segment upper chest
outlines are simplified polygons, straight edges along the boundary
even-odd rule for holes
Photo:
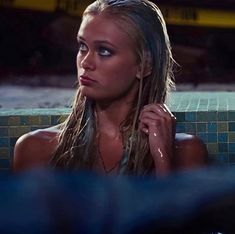
[[[96,166],[99,171],[109,172],[118,170],[118,167],[123,156],[123,144],[122,139],[116,138],[114,139],[105,135],[101,135],[98,140],[97,149],[97,164]]]

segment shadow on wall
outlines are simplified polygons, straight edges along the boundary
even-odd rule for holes
[[[0,37],[0,49],[1,53],[0,62],[0,80],[7,79],[15,76],[24,75],[28,76],[44,74],[76,74],[76,69],[75,62],[77,50],[77,45],[76,36],[81,20],[80,16],[71,16],[64,12],[51,13],[18,9],[0,7],[0,31],[5,33]],[[176,83],[191,83],[196,84],[206,82],[229,82],[234,80],[235,72],[235,62],[234,58],[235,52],[235,29],[186,26],[180,25],[168,25],[168,29],[173,49],[173,54],[179,66],[176,66],[175,71]],[[194,3],[197,7],[206,3]],[[177,3],[180,7],[184,2],[183,0]],[[159,3],[166,4],[165,1],[159,0]],[[173,6],[178,1],[171,1]],[[233,5],[232,1],[228,4]],[[193,4],[192,1],[187,4]]]
[[[1,53],[0,62],[0,79],[12,77],[11,76],[23,74],[31,76],[37,74],[66,74],[76,73],[75,58],[76,60],[77,44],[76,37],[80,22],[80,18],[76,17],[71,17],[64,15],[60,16],[41,12],[21,11],[13,11],[0,9],[0,30],[5,33],[0,40],[0,49]]]

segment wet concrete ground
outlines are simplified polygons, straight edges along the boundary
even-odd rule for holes
[[[72,102],[73,97],[75,92],[75,89],[62,88],[44,87],[17,86],[5,85],[0,86],[0,108],[14,109],[17,108],[52,108],[69,107]]]
[[[47,86],[43,87],[31,84],[29,85],[24,84],[24,85],[6,83],[4,84],[0,84],[0,109],[10,109],[33,108],[52,108],[69,107],[71,104],[76,90],[72,84],[65,84],[57,85],[57,87],[50,86],[50,87]],[[181,84],[177,85],[177,91],[181,92],[184,91],[208,91],[206,92],[224,91],[235,92],[235,83],[223,84],[209,83],[207,84],[201,84],[197,86],[193,86],[192,84]]]

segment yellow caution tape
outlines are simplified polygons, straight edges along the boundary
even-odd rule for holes
[[[81,16],[83,12],[87,5],[94,1],[92,0],[85,1],[77,0],[0,0],[0,6],[24,9],[41,11],[52,12],[59,11],[59,10],[67,12],[68,14]]]
[[[197,26],[214,27],[231,28],[235,28],[235,11],[224,10],[206,9],[196,8],[182,7],[162,6],[160,7],[162,11],[167,23],[169,24],[176,25],[184,25]]]
[[[195,26],[212,27],[231,28],[235,28],[235,11],[227,10],[205,9],[201,8],[183,7],[176,7],[172,6],[162,5],[160,7],[166,20],[167,24],[176,25],[186,25]],[[51,12],[55,12],[59,10],[63,11],[71,15],[81,16],[86,6],[90,4],[94,0],[88,0],[84,1],[78,0],[0,0],[0,6],[11,7],[25,9],[43,11]]]

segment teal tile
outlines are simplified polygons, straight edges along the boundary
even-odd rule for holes
[[[0,148],[0,158],[9,158],[10,157],[9,148],[7,147],[2,147],[4,148]]]
[[[183,112],[177,112],[176,114],[177,122],[185,122],[185,113]]]
[[[185,115],[185,121],[190,122],[195,122],[196,120],[196,112],[186,112]]]
[[[14,147],[16,142],[18,139],[18,138],[13,137],[11,138],[10,139],[10,147]]]
[[[218,122],[218,132],[228,132],[228,123],[226,122]]]
[[[9,117],[4,116],[0,116],[0,126],[8,126],[8,121]]]
[[[204,98],[200,99],[199,104],[199,108],[202,109],[207,109],[208,107],[208,102],[209,104],[208,99],[202,99]]]
[[[235,143],[229,143],[229,152],[235,153]]]
[[[235,111],[229,111],[228,114],[228,120],[231,121],[235,121]]]
[[[196,133],[196,123],[190,123],[186,122],[185,125],[185,131],[188,133]]]
[[[8,120],[8,125],[13,126],[20,126],[20,117],[18,116],[10,116]]]
[[[60,120],[59,118],[59,123],[63,123],[67,118],[67,116],[65,115],[61,115]]]
[[[0,127],[0,137],[8,137],[9,136],[9,132],[8,127]]]
[[[40,125],[40,122],[39,115],[31,115],[33,116],[29,116],[29,124],[34,126],[37,125],[35,126]]]
[[[40,121],[42,125],[50,125],[51,123],[51,116],[40,116]]]
[[[195,111],[196,110],[199,104],[199,100],[197,99],[191,99],[190,102],[190,106],[194,107]]]
[[[220,111],[222,112],[218,112],[218,121],[227,121],[228,119],[228,112],[226,112]]]
[[[186,132],[185,123],[177,123],[176,128],[176,132],[178,133],[182,132]]]
[[[217,113],[219,112],[213,111],[212,112],[208,112],[207,115],[208,122],[209,121],[217,121]]]
[[[10,158],[13,159],[14,153],[14,147],[10,147]]]
[[[190,103],[189,104],[189,100],[185,99],[181,99],[180,104],[180,108],[184,108],[183,109],[188,107]]]
[[[224,142],[222,143],[228,142],[228,133],[218,133],[218,142]]]
[[[196,112],[198,109],[198,105],[196,104],[190,103],[190,104],[187,109],[187,112],[185,113],[189,112],[190,113]],[[195,113],[195,114],[196,114],[197,113]]]
[[[235,131],[235,122],[230,122],[228,123],[229,131]]]
[[[208,118],[206,117],[208,117],[207,113],[208,114],[207,112],[198,112],[197,115],[197,122],[207,122]]]
[[[208,133],[208,143],[217,143],[217,133]]]
[[[26,133],[30,132],[30,126],[12,126],[14,127],[9,127],[9,136],[12,137],[19,137]]]
[[[211,122],[213,123],[208,123],[207,130],[208,128],[208,132],[217,132],[217,123],[215,122]]]
[[[208,133],[203,133],[205,132],[201,133],[197,133],[197,135],[204,143],[208,143]]]
[[[27,116],[21,116],[20,119],[20,124],[23,125],[29,125],[30,124],[29,117]]]
[[[220,153],[223,153],[228,152],[228,143],[219,143],[218,145],[218,149]]]
[[[61,123],[60,122],[60,120],[61,116],[59,115],[60,116],[54,115],[52,116],[51,117],[51,124],[54,125]]]
[[[217,154],[218,152],[218,144],[216,143],[209,143],[208,141],[207,146],[207,147],[209,154]]]
[[[207,124],[205,123],[197,123],[197,132],[207,132]]]
[[[9,147],[9,138],[0,138],[0,147]]]
[[[235,132],[230,132],[229,131],[228,136],[229,139],[227,140],[231,143],[234,143],[235,141]]]

